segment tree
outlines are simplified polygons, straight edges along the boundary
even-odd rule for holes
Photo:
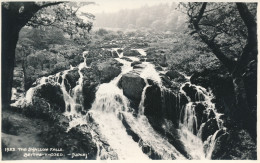
[[[69,3],[61,2],[1,2],[2,12],[2,65],[1,69],[2,79],[2,108],[4,109],[9,107],[11,98],[11,91],[13,79],[13,74],[15,58],[15,52],[16,46],[18,39],[20,30],[26,25],[34,27],[43,26],[48,26],[50,25],[58,27],[64,27],[65,23],[67,28],[63,28],[65,32],[71,32],[67,29],[72,29],[77,31],[79,29],[86,30],[90,30],[92,26],[92,22],[84,23],[81,19],[77,17],[76,13],[80,6],[93,3],[94,2],[85,2],[77,3],[73,2]],[[88,14],[89,18],[93,20],[94,15]],[[58,6],[54,8],[50,8],[53,6]]]
[[[233,116],[237,121],[241,122],[241,125],[249,131],[253,137],[256,137],[256,87],[257,83],[256,79],[257,55],[258,54],[257,43],[256,4],[254,3],[209,3],[203,2],[205,3],[182,3],[182,6],[185,10],[188,16],[190,29],[192,30],[191,35],[205,43],[208,47],[227,69],[229,73],[232,76],[236,102],[236,109]]]

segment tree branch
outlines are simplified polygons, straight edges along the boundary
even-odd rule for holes
[[[247,43],[243,50],[242,54],[236,67],[233,72],[234,75],[238,75],[242,73],[243,73],[244,70],[249,62],[257,59],[257,55],[258,51],[257,46],[257,25],[253,15],[250,12],[248,8],[245,3],[236,3],[237,7],[238,10],[241,17],[247,28],[248,33],[247,38]]]
[[[207,3],[205,2],[204,2],[201,7],[199,11],[199,13],[196,19],[197,20],[192,20],[193,25],[200,38],[201,38],[203,42],[207,44],[208,46],[219,60],[226,66],[230,73],[231,72],[232,72],[234,68],[235,62],[226,56],[221,50],[219,46],[219,45],[214,42],[214,38],[213,40],[209,38],[209,37],[202,33],[202,32],[199,26],[199,23],[202,18],[206,8]]]

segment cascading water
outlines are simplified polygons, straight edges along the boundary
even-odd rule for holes
[[[179,125],[180,127],[179,131],[181,136],[182,141],[191,155],[196,159],[211,159],[211,155],[214,148],[216,136],[219,131],[221,130],[225,130],[225,127],[221,124],[223,124],[222,120],[220,118],[221,114],[216,111],[214,102],[212,104],[212,100],[214,97],[211,92],[212,91],[208,91],[204,88],[203,87],[194,85],[189,82],[187,82],[182,85],[179,92],[186,96],[189,102],[181,109],[180,116],[180,121]],[[215,116],[216,120],[218,124],[218,130],[213,135],[209,136],[207,140],[203,142],[202,139],[201,134],[206,122],[199,124],[197,117],[195,108],[197,103],[198,104],[201,103],[205,106],[206,106],[206,112],[207,118],[211,112],[213,112]],[[187,85],[192,87],[196,89],[196,92],[195,97],[192,102],[191,96],[190,98],[183,89]],[[189,77],[185,78],[189,80]],[[205,146],[209,147],[205,149]]]
[[[113,48],[112,51],[116,51],[119,57],[115,59],[123,64],[121,73],[110,82],[99,85],[96,94],[96,98],[93,103],[91,108],[85,116],[78,112],[83,109],[82,89],[83,85],[83,79],[82,68],[89,68],[86,64],[86,56],[87,52],[83,53],[84,62],[80,63],[77,67],[72,67],[68,70],[47,77],[43,77],[39,79],[34,83],[35,87],[30,88],[27,92],[24,98],[12,105],[30,105],[34,94],[36,90],[46,83],[50,83],[54,85],[58,85],[61,89],[65,103],[65,111],[64,115],[70,119],[68,130],[79,125],[85,125],[89,126],[93,141],[96,143],[98,151],[96,159],[139,159],[147,160],[154,153],[161,159],[186,159],[166,138],[155,131],[144,114],[144,103],[146,91],[149,86],[148,80],[151,80],[157,84],[161,90],[166,89],[163,85],[159,74],[155,69],[154,65],[148,62],[142,62],[142,69],[134,70],[139,76],[144,79],[146,85],[143,90],[137,116],[133,115],[134,111],[130,106],[128,98],[123,94],[123,90],[118,88],[118,82],[123,75],[133,70],[131,66],[131,62],[121,59],[124,53],[119,53],[117,48]],[[216,136],[219,130],[212,135],[203,143],[201,139],[201,131],[205,123],[203,123],[199,126],[195,111],[195,104],[200,103],[204,103],[207,108],[208,113],[212,110],[215,114],[220,129],[224,129],[219,115],[215,110],[215,106],[211,101],[213,97],[211,93],[202,87],[196,86],[188,82],[183,85],[179,91],[187,97],[189,101],[180,113],[179,133],[181,140],[192,159],[210,159],[214,146]],[[66,88],[67,81],[66,76],[72,70],[77,70],[79,77],[75,87],[70,89]],[[197,91],[195,95],[195,102],[187,95],[183,88],[185,84],[191,85],[195,87]],[[126,124],[136,136],[137,134],[138,140],[134,140],[127,131]],[[136,49],[142,56],[146,56],[144,49]],[[127,57],[134,61],[139,61],[138,57]],[[208,143],[208,147],[206,152],[203,146]],[[149,151],[144,152],[144,147],[148,147]],[[176,102],[176,108],[181,106]]]

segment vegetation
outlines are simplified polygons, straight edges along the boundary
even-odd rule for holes
[[[227,69],[233,80],[233,82],[237,108],[233,115],[235,119],[241,122],[244,127],[248,129],[253,136],[256,137],[256,90],[256,86],[257,52],[258,54],[257,45],[257,36],[256,13],[257,4],[253,3],[248,5],[244,3],[208,3],[183,3],[182,5],[186,10],[190,24],[190,28],[193,30],[191,34],[195,34],[203,43],[205,43],[212,52]]]
[[[92,27],[92,22],[85,23],[82,18],[81,20],[76,14],[80,6],[90,4],[89,2],[85,3],[78,3],[70,2],[72,3],[56,2],[4,2],[1,4],[2,10],[2,35],[2,53],[2,65],[1,69],[2,75],[2,92],[2,104],[3,108],[8,108],[10,103],[11,97],[11,91],[13,79],[13,74],[15,58],[15,50],[20,30],[26,25],[34,27],[43,26],[48,26],[50,25],[58,27],[69,34],[71,38],[78,32],[82,32],[89,31]],[[93,15],[87,13],[83,14],[83,15],[93,20]]]

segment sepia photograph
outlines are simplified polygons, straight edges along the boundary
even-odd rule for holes
[[[258,55],[257,18],[258,1],[245,2],[205,2],[162,0],[86,0],[83,1],[1,1],[1,8],[1,157],[1,161],[33,160],[201,160],[257,160],[257,59]]]

